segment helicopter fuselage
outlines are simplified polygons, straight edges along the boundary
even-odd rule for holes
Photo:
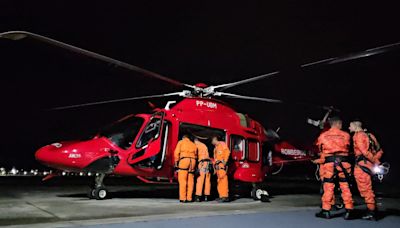
[[[189,134],[201,139],[209,148],[210,154],[213,158],[212,147],[210,140],[213,135],[217,135],[229,145],[231,152],[231,160],[229,164],[229,173],[233,179],[242,182],[258,183],[263,182],[268,172],[272,170],[274,158],[267,146],[268,139],[265,128],[258,122],[241,113],[237,112],[227,104],[218,100],[209,98],[186,98],[175,105],[161,109],[155,109],[153,114],[144,114],[130,115],[103,129],[93,139],[82,141],[70,141],[55,143],[40,148],[36,153],[36,159],[43,164],[59,170],[75,172],[86,171],[127,176],[137,176],[143,178],[155,178],[173,181],[175,177],[173,155],[176,144],[183,134]],[[288,154],[293,158],[303,160],[309,158],[307,153]],[[292,152],[295,150],[286,150]]]

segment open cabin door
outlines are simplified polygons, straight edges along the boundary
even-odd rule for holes
[[[169,169],[167,165],[164,164],[166,160],[167,156],[168,144],[170,127],[169,123],[164,120],[165,112],[159,111],[152,115],[138,139],[135,146],[138,150],[129,155],[128,159],[128,163],[132,166],[136,168],[140,168],[142,172],[151,174],[158,171],[164,171],[164,169]],[[162,172],[167,174],[171,172],[169,172]]]

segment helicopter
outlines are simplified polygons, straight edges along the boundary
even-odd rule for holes
[[[23,31],[8,31],[0,34],[0,38],[15,40],[29,38],[114,65],[136,72],[153,79],[160,80],[185,89],[181,91],[170,93],[118,99],[57,107],[52,109],[59,111],[113,103],[161,98],[178,98],[169,100],[163,108],[156,108],[150,113],[131,114],[102,129],[93,137],[85,140],[65,141],[56,142],[45,146],[36,151],[35,157],[40,163],[57,170],[72,172],[89,172],[96,173],[95,182],[88,194],[89,198],[100,200],[107,199],[108,191],[104,184],[104,178],[109,175],[133,176],[146,183],[176,183],[176,173],[174,167],[173,152],[178,141],[184,134],[189,134],[198,138],[208,146],[209,152],[213,150],[210,140],[211,136],[217,135],[228,145],[231,152],[228,171],[230,179],[238,183],[251,185],[251,196],[256,200],[266,201],[269,195],[264,183],[269,175],[279,172],[283,164],[309,162],[318,152],[315,147],[298,147],[285,140],[281,140],[277,131],[266,129],[257,121],[251,118],[246,114],[238,112],[229,104],[219,99],[221,97],[272,103],[283,103],[282,100],[234,94],[225,91],[230,88],[279,75],[282,71],[276,71],[234,82],[209,86],[203,83],[191,85],[109,57],[43,36],[34,33]],[[316,65],[333,64],[371,56],[389,51],[399,47],[400,43],[395,43],[339,57],[332,58],[301,65],[300,69]],[[338,110],[332,107],[318,106],[327,111],[322,121],[307,120],[312,125],[321,127],[331,113]]]

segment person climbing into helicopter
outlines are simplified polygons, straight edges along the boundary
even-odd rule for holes
[[[227,163],[230,155],[230,151],[228,147],[225,142],[221,141],[220,142],[219,136],[216,135],[212,137],[212,144],[215,146],[214,151],[214,167],[217,177],[217,188],[219,196],[218,202],[229,202],[229,192],[228,179],[227,170],[228,168]]]
[[[197,202],[201,202],[201,198],[203,194],[203,187],[204,189],[204,201],[208,201],[209,199],[211,188],[211,178],[210,167],[212,164],[209,155],[208,149],[206,145],[199,140],[199,138],[195,137],[194,142],[196,145],[198,153],[198,169],[199,175],[197,179],[196,186],[195,201]]]
[[[331,218],[330,213],[332,206],[332,202],[334,194],[335,182],[335,178],[339,178],[339,184],[343,201],[345,205],[346,211],[344,218],[347,219],[352,219],[352,211],[354,208],[352,195],[349,184],[349,174],[351,171],[351,165],[348,158],[350,141],[350,135],[346,132],[341,130],[342,128],[342,120],[338,117],[332,117],[329,119],[330,129],[320,134],[318,138],[317,143],[321,152],[321,157],[325,158],[322,165],[325,170],[323,174],[323,194],[321,199],[322,203],[322,210],[315,216],[328,219]]]
[[[175,166],[178,170],[179,195],[179,199],[181,203],[192,202],[192,198],[194,186],[194,173],[196,168],[197,150],[196,144],[192,142],[189,135],[185,134],[182,138],[177,144],[174,153]]]
[[[372,180],[373,172],[372,172],[374,165],[379,165],[383,152],[376,138],[373,134],[365,132],[362,126],[362,122],[359,120],[355,120],[350,123],[349,129],[353,134],[354,132],[353,139],[354,152],[356,160],[354,170],[354,175],[360,195],[363,197],[367,206],[367,211],[362,218],[368,220],[376,220],[376,205],[375,196],[374,192],[372,188]]]

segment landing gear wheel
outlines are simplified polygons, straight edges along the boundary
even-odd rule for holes
[[[251,197],[252,195],[253,200],[257,201],[259,200],[263,202],[269,202],[269,195],[267,191],[259,187],[260,186],[254,186],[251,192]]]
[[[95,190],[97,189],[91,188],[88,192],[87,194],[89,199],[96,199],[95,194]]]
[[[100,188],[97,188],[92,191],[94,196],[96,200],[103,200],[107,198],[108,194],[108,193],[107,189],[103,187],[98,187]]]
[[[267,195],[263,194],[261,197],[261,202],[270,202],[270,200],[269,195]]]
[[[107,198],[108,196],[108,192],[106,188],[105,189],[104,184],[103,182],[106,175],[105,173],[99,173],[101,174],[96,174],[94,184],[95,185],[91,187],[89,193],[88,191],[88,195],[89,199],[103,200]]]

